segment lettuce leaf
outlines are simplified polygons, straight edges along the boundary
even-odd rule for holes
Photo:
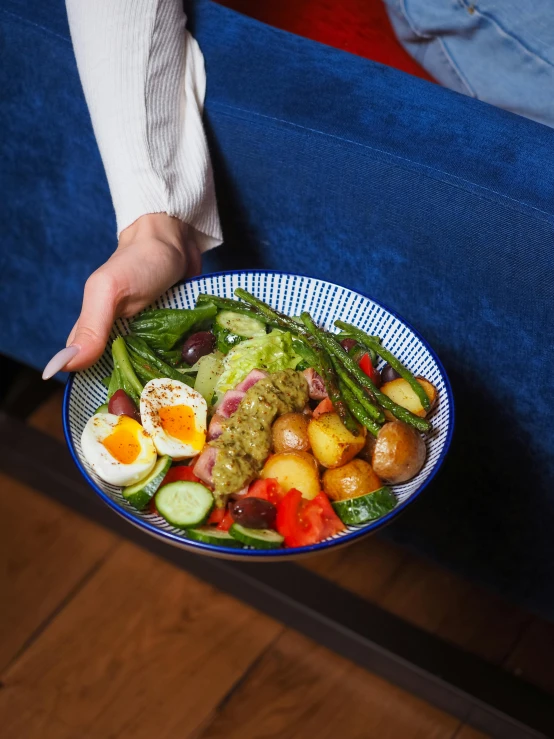
[[[301,358],[294,350],[291,334],[274,328],[269,334],[244,341],[231,349],[225,357],[223,365],[223,371],[216,385],[216,393],[220,397],[228,390],[232,389],[246,377],[252,369],[264,370],[270,373],[289,368],[295,369]]]

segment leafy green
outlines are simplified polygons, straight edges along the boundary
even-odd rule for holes
[[[291,333],[275,329],[269,334],[244,341],[232,348],[226,356],[223,363],[223,371],[216,385],[215,391],[220,397],[228,390],[233,388],[245,378],[253,368],[274,372],[289,368],[294,369],[302,358],[294,351]]]
[[[213,328],[213,332],[216,338],[216,347],[218,351],[224,354],[228,353],[232,347],[244,341],[245,338],[237,335],[222,327],[216,322]]]
[[[170,351],[184,335],[197,325],[215,317],[218,308],[212,304],[204,304],[194,309],[162,309],[146,311],[131,323],[131,329],[135,335],[146,341],[151,348],[164,351]]]

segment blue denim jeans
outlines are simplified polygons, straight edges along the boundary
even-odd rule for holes
[[[554,127],[554,0],[384,0],[398,38],[411,55],[441,84],[456,91]]]

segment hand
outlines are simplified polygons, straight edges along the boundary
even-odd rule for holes
[[[130,317],[150,303],[170,287],[181,279],[199,274],[201,267],[200,253],[193,242],[188,239],[188,226],[182,222],[165,214],[149,214],[141,217],[121,233],[117,249],[107,262],[94,272],[86,282],[81,313],[68,338],[67,345],[50,360],[43,373],[43,379],[48,379],[61,370],[74,371],[90,366],[100,357],[104,349],[114,321],[119,317]]]

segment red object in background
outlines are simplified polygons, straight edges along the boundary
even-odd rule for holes
[[[398,69],[413,75],[432,81],[431,77],[415,62],[399,43],[394,33],[382,0],[264,0],[218,0],[221,4],[265,23]]]

